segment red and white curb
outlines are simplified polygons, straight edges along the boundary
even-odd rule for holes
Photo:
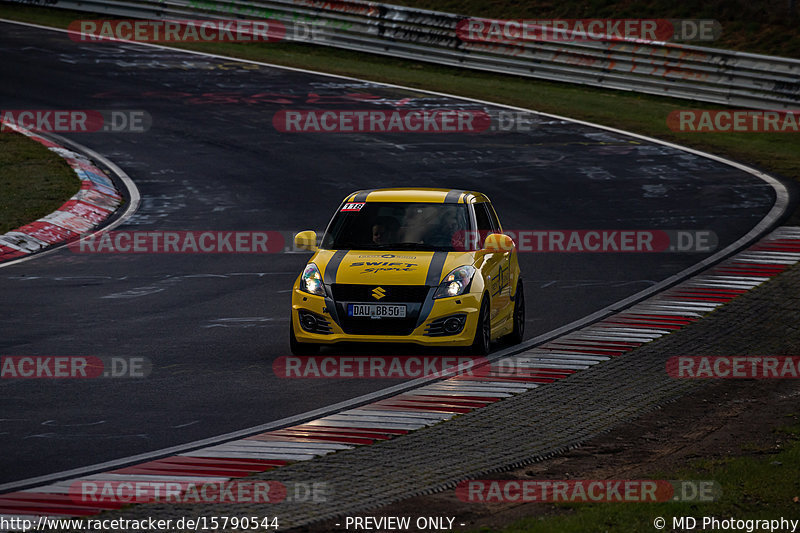
[[[65,159],[81,181],[81,189],[53,213],[0,236],[0,263],[20,258],[54,245],[74,240],[106,220],[122,204],[122,197],[106,174],[83,155],[55,143],[17,125],[3,122],[2,127],[14,130],[42,144]]]
[[[35,521],[40,516],[86,516],[122,507],[118,502],[80,503],[70,498],[70,487],[79,481],[150,482],[220,483],[342,450],[393,438],[555,381],[625,353],[698,320],[705,314],[761,284],[800,261],[800,227],[780,227],[750,247],[707,271],[611,316],[519,354],[502,359],[497,372],[481,372],[479,376],[462,374],[384,399],[308,422],[138,464],[91,475],[79,476],[42,486],[0,495],[0,518],[23,518]],[[514,369],[512,373],[503,372],[503,363]]]

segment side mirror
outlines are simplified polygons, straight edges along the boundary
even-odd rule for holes
[[[515,247],[514,241],[509,236],[504,234],[493,233],[486,236],[484,243],[483,250],[490,253],[504,253],[513,251]]]
[[[294,238],[294,243],[295,249],[311,251],[313,252],[317,251],[317,237],[316,232],[308,230],[302,231],[296,234]]]

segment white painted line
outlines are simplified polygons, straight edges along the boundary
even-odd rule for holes
[[[723,304],[719,302],[696,301],[698,300],[683,299],[682,297],[672,296],[665,296],[663,297],[656,297],[652,299],[652,305],[679,305],[688,309],[696,308],[701,309],[710,308],[712,309]]]
[[[621,343],[625,342],[632,343],[644,343],[652,341],[652,337],[639,337],[615,335],[604,335],[597,333],[599,334],[590,334],[582,335],[576,334],[570,337],[572,339],[578,340],[616,342]]]
[[[640,327],[637,326],[627,325],[621,319],[618,324],[613,316],[600,323],[596,324],[596,327],[601,330],[605,330],[617,332],[632,333],[638,333],[652,335],[656,338],[672,332],[673,330],[666,328]],[[675,307],[673,306],[664,306],[664,304],[653,304],[655,308],[666,307]],[[613,324],[610,322],[616,322]]]
[[[393,418],[408,419],[409,421],[416,420],[431,420],[429,421],[445,420],[453,417],[455,413],[439,413],[427,410],[413,411],[404,411],[393,409],[381,410],[383,409],[355,409],[346,412],[349,414],[353,414],[379,417],[386,416],[390,416]]]
[[[560,338],[557,342],[549,343],[563,347],[582,349],[584,348],[595,349],[603,351],[617,351],[621,348],[626,348],[628,347],[624,341],[618,339],[614,341],[609,341],[606,339],[599,340],[593,339],[588,339],[584,337],[579,337],[575,335],[571,335],[566,337]]]
[[[601,361],[608,360],[609,356],[597,354],[592,354],[576,352],[566,349],[538,347],[519,354],[518,357],[525,357],[529,358],[534,357],[555,358],[559,360],[569,359],[583,362],[584,361]]]
[[[342,449],[349,449],[348,447],[336,449],[331,449],[315,447],[291,448],[276,446],[263,446],[255,447],[230,445],[230,446],[209,449],[210,452],[229,453],[266,454],[315,455],[324,455],[335,452]]]
[[[627,330],[635,330],[633,331],[618,331],[621,327],[602,325],[592,325],[579,331],[588,335],[601,336],[612,339],[620,339],[627,338],[644,339],[648,341],[657,339],[664,335],[662,333],[652,333],[635,331],[636,328],[623,328]]]
[[[746,252],[741,255],[746,258],[750,256],[761,258],[790,259],[794,262],[800,261],[800,253],[779,251],[758,250],[756,251]]]
[[[587,358],[581,359],[570,357],[559,358],[557,353],[552,357],[521,356],[515,360],[520,364],[539,364],[544,363],[555,364],[591,366],[610,359],[609,357],[596,358],[592,359]]]
[[[438,422],[434,419],[424,419],[414,420],[401,417],[381,416],[357,415],[332,415],[323,419],[325,421],[345,422],[350,424],[355,427],[359,427],[360,425],[369,424],[371,428],[375,424],[379,424],[378,428],[386,424],[391,424],[403,426],[405,428],[414,428],[421,427]]]
[[[665,310],[654,310],[648,303],[641,303],[625,311],[623,315],[634,314],[666,315],[678,317],[683,317],[702,318],[701,314],[693,312],[685,312]]]
[[[307,425],[314,425],[329,426],[353,429],[358,429],[363,428],[373,430],[379,430],[383,429],[390,430],[408,430],[411,426],[418,427],[423,427],[415,424],[411,424],[390,422],[380,422],[356,421],[352,419],[342,420],[331,418],[331,416],[320,418],[306,424]]]
[[[488,387],[481,383],[466,382],[465,384],[457,387],[453,387],[445,385],[439,386],[430,390],[437,391],[447,391],[456,392],[462,394],[471,394],[474,392],[482,392],[491,394],[493,396],[499,396],[505,394],[512,396],[524,392],[529,389],[522,387],[500,387],[494,386]]]
[[[87,476],[70,480],[70,483],[74,483],[86,481],[111,482],[140,482],[183,481],[189,483],[210,483],[223,481],[230,478],[219,476],[184,476],[133,474],[122,474],[100,473],[93,475]]]
[[[748,283],[760,283],[764,281],[763,277],[759,276],[749,276],[727,275],[709,275],[707,276],[703,276],[691,281],[692,282],[697,281],[701,282],[705,281],[712,282],[724,282],[731,283],[731,282],[747,284]]]
[[[691,284],[686,286],[687,289],[722,289],[745,290],[750,290],[766,281],[767,278],[761,278],[761,281],[757,282],[751,282],[745,283],[739,282],[711,281],[699,282],[695,284]]]
[[[199,451],[182,454],[182,456],[189,457],[222,458],[232,458],[273,460],[294,461],[303,461],[312,459],[319,456],[312,454],[299,454],[277,453],[235,452],[237,451],[221,452],[198,450]]]
[[[709,312],[724,304],[724,302],[710,302],[706,304],[697,304],[693,302],[675,301],[670,304],[662,304],[671,309],[675,309],[691,311]],[[665,330],[664,333],[669,333],[673,330]]]
[[[502,392],[524,391],[526,389],[532,389],[538,387],[540,384],[522,381],[481,381],[479,378],[475,380],[459,380],[458,383],[460,388],[481,388],[482,390]]]
[[[499,397],[504,398],[510,398],[513,394],[503,393],[494,393],[483,391],[465,392],[459,391],[455,391],[448,389],[441,389],[429,388],[426,386],[415,390],[407,394],[414,394],[418,396],[428,396],[432,397],[439,396],[448,396],[454,399],[459,398],[465,398],[469,396],[484,398],[495,398]]]
[[[567,370],[584,370],[589,368],[596,363],[588,364],[573,364],[538,362],[522,361],[514,364],[514,366],[527,369],[538,368],[546,369]]]
[[[273,449],[308,450],[314,449],[325,450],[330,450],[349,449],[353,446],[338,443],[314,442],[273,441],[265,441],[254,439],[243,439],[212,447],[206,449],[216,451],[225,449],[244,448],[259,450],[268,448]]]
[[[790,265],[795,263],[794,261],[790,261],[769,259],[763,259],[749,257],[745,259],[748,263],[758,264],[775,265]]]

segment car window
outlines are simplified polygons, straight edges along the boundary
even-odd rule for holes
[[[484,234],[492,233],[494,229],[492,225],[491,219],[485,207],[485,203],[476,203],[474,205],[477,227],[478,231],[483,235]]]
[[[486,207],[494,232],[497,233],[502,233],[502,228],[493,206],[489,202],[482,204]]]
[[[468,228],[466,206],[461,204],[406,203],[396,202],[374,202],[359,204],[344,204],[333,218],[322,240],[322,247],[326,249],[401,250],[433,250],[454,251],[463,248],[463,235]]]
[[[501,233],[501,227],[497,216],[492,206],[487,202],[480,202],[472,205],[475,213],[477,228],[477,233],[476,237],[472,243],[473,249],[479,249],[483,247],[486,237],[492,233]]]

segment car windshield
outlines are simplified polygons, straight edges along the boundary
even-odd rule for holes
[[[466,208],[465,204],[406,203],[395,202],[374,202],[359,204],[344,204],[336,214],[322,240],[323,249],[395,250],[436,251],[464,251],[464,237],[469,228]]]

